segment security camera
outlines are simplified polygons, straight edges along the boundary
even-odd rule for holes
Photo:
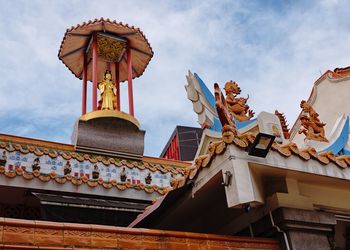
[[[247,203],[243,205],[243,208],[244,212],[248,213],[249,211],[250,213],[251,207],[250,203]]]

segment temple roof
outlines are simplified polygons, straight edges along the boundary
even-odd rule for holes
[[[291,142],[287,144],[279,144],[275,141],[272,145],[271,149],[276,152],[280,155],[284,157],[289,158],[297,157],[305,161],[315,161],[319,164],[325,165],[329,165],[333,164],[342,169],[347,169],[350,165],[350,155],[345,155],[337,156],[330,151],[321,152],[319,153],[312,147],[299,148],[295,143]],[[210,144],[206,154],[200,156],[196,158],[190,170],[189,179],[193,179],[197,175],[198,171],[202,168],[208,167],[213,158],[217,155],[223,154],[225,151],[228,145],[234,145],[243,150],[247,149],[254,141],[255,137],[251,134],[247,133],[242,135],[237,135],[231,142],[223,141],[214,142]]]
[[[218,87],[215,92],[217,112],[222,126],[222,132],[213,134],[213,131],[206,129],[197,153],[197,156],[189,170],[189,174],[185,181],[176,183],[177,189],[158,199],[154,204],[150,206],[131,223],[130,227],[144,226],[143,221],[152,221],[153,216],[158,216],[164,206],[174,203],[174,197],[180,192],[186,192],[187,186],[190,190],[190,197],[195,197],[201,188],[207,192],[209,188],[213,188],[217,176],[222,179],[232,179],[230,184],[220,183],[227,187],[225,194],[229,186],[231,191],[226,198],[228,207],[238,207],[248,202],[255,206],[265,202],[262,195],[257,195],[258,186],[253,179],[252,168],[270,168],[270,175],[295,176],[300,179],[327,179],[328,183],[342,183],[347,186],[350,179],[350,155],[339,155],[332,152],[332,147],[337,147],[347,141],[349,126],[349,117],[344,115],[340,133],[339,140],[335,140],[333,144],[325,150],[318,152],[314,147],[308,146],[302,147],[293,142],[287,140],[273,141],[270,151],[266,158],[249,155],[248,150],[255,146],[258,133],[264,133],[263,126],[256,131],[250,130],[241,133],[237,124],[228,117],[228,106],[223,104],[223,95]],[[327,76],[333,78],[343,78],[345,74],[339,75],[339,69],[338,73],[327,72],[323,77]],[[273,122],[266,116],[260,118],[260,122],[269,124]],[[230,178],[224,177],[226,173],[230,173]],[[315,82],[315,86],[323,79]]]
[[[226,139],[217,141],[212,141],[207,149],[205,154],[199,155],[194,161],[190,169],[189,174],[185,181],[176,183],[176,189],[169,192],[164,196],[160,197],[151,205],[145,208],[145,211],[136,218],[128,227],[144,227],[144,221],[152,220],[153,216],[158,216],[161,209],[165,206],[168,210],[167,204],[173,203],[181,196],[190,189],[197,184],[204,185],[203,175],[199,176],[199,171],[211,168],[213,163],[214,159],[220,155],[224,155],[227,150],[232,159],[238,158],[241,161],[251,162],[255,164],[260,164],[269,166],[276,169],[282,169],[292,171],[297,171],[305,175],[312,174],[320,176],[325,176],[340,179],[350,180],[350,155],[335,156],[331,151],[319,153],[312,147],[300,148],[293,142],[286,144],[280,144],[276,142],[272,143],[271,151],[266,159],[262,158],[249,156],[246,150],[254,143],[255,136],[250,133],[240,135],[235,135],[233,139],[228,141]],[[201,140],[206,140],[210,137],[206,138],[207,130]],[[235,153],[231,152],[229,147],[234,147]],[[300,160],[310,163],[301,165]],[[218,169],[216,165],[212,171]],[[279,155],[286,159],[285,162]],[[223,162],[222,157],[219,162]],[[197,192],[192,190],[192,194]],[[201,144],[202,146],[206,143]]]

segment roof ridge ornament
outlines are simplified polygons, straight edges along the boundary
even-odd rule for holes
[[[238,96],[241,92],[241,90],[237,83],[231,80],[227,82],[226,83],[224,89],[226,93],[226,99],[227,107],[231,115],[237,120],[241,122],[249,120],[255,115],[254,111],[249,109],[249,106],[246,104],[249,98],[249,94],[246,98],[242,97],[238,97]]]
[[[277,110],[275,110],[275,114],[278,118],[280,122],[284,136],[287,139],[291,138],[290,137],[290,129],[288,127],[289,125],[288,124],[284,113],[281,113]]]
[[[218,83],[214,83],[215,99],[215,104],[219,119],[221,123],[222,127],[222,132],[227,131],[231,131],[233,136],[237,135],[236,125],[234,121],[231,116],[232,115],[230,111],[229,110],[229,106],[227,102],[227,97],[225,98],[219,87]]]
[[[218,116],[222,126],[222,140],[216,141],[210,143],[206,154],[198,156],[194,161],[192,165],[189,169],[188,179],[191,180],[196,176],[200,168],[207,167],[215,156],[216,155],[222,154],[225,152],[227,145],[234,144],[241,148],[246,149],[254,143],[255,137],[252,133],[248,132],[241,134],[237,132],[235,121],[229,111],[228,103],[221,90],[217,82],[214,84],[215,96],[215,104]],[[230,88],[232,87],[236,88],[233,92],[240,92],[238,85],[232,85],[227,87]]]
[[[215,94],[215,104],[218,116],[222,126],[222,139],[211,141],[205,153],[197,156],[189,168],[189,172],[186,178],[187,183],[190,183],[197,175],[202,168],[208,168],[214,158],[218,155],[224,154],[229,145],[234,145],[237,147],[247,151],[249,155],[259,156],[254,154],[249,154],[252,148],[262,149],[271,147],[271,150],[276,152],[280,155],[287,158],[296,156],[305,161],[315,160],[325,165],[332,163],[341,168],[342,169],[346,169],[350,167],[350,155],[337,156],[332,151],[318,152],[311,145],[304,148],[298,148],[297,143],[291,142],[282,145],[275,141],[267,140],[266,134],[260,132],[256,135],[251,132],[240,133],[236,127],[237,120],[233,119],[228,109],[227,101],[224,96],[218,84],[214,83]],[[318,117],[319,115],[308,102],[302,101],[300,105],[302,109],[303,116],[309,121],[309,127],[304,127],[305,131],[301,131],[311,136],[316,136],[316,139],[310,139],[313,140],[321,140],[325,142],[328,141],[324,135],[324,127],[326,124],[321,122]],[[226,88],[230,88],[236,95],[240,93],[238,85],[233,82]],[[283,114],[277,111],[280,121],[284,124],[286,129],[288,128]],[[184,185],[183,182],[176,187],[180,187]],[[265,146],[269,143],[271,143],[269,146]],[[311,135],[307,133],[311,131]]]
[[[301,128],[298,132],[299,134],[303,134],[302,133],[306,136],[305,139],[310,140],[325,142],[328,142],[328,140],[325,136],[325,131],[324,127],[326,124],[320,121],[319,116],[319,115],[313,108],[310,103],[309,103],[304,100],[302,100],[300,104],[300,106],[302,109],[302,114],[299,119],[301,123]]]

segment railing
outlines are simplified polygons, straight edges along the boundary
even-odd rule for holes
[[[109,226],[52,222],[14,219],[0,218],[0,249],[53,249],[57,250],[78,249],[185,249],[238,249],[279,249],[278,241],[268,239],[241,237],[206,234],[159,230],[126,228]]]

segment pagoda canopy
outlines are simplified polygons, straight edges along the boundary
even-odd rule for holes
[[[82,79],[83,74],[84,57],[86,53],[87,67],[87,80],[93,81],[92,66],[92,37],[96,33],[98,46],[98,70],[97,75],[102,76],[105,71],[105,66],[106,62],[110,62],[113,69],[115,63],[119,63],[119,78],[121,82],[127,80],[127,63],[126,50],[130,47],[132,59],[132,79],[141,76],[153,56],[153,51],[147,39],[139,28],[118,22],[107,19],[99,18],[80,25],[74,26],[67,30],[64,36],[59,50],[58,57],[70,70],[77,78]]]

